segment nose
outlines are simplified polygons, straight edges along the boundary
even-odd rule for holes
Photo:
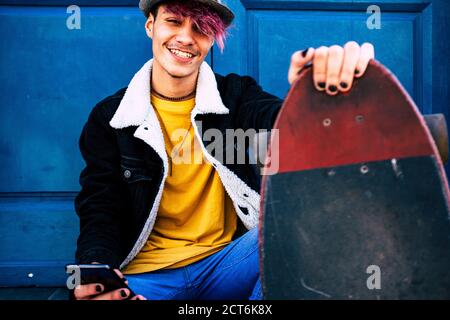
[[[180,27],[176,37],[176,41],[184,45],[192,45],[194,41],[193,34],[193,25],[191,21],[188,21],[185,23]]]

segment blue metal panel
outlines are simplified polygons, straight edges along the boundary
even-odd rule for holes
[[[432,24],[433,33],[432,34],[432,39],[433,49],[431,57],[433,63],[431,64],[433,72],[432,82],[433,90],[433,112],[436,113],[440,112],[445,114],[448,122],[450,119],[450,48],[449,34],[450,26],[450,2],[447,0],[433,0],[432,11],[433,18],[426,23]],[[425,66],[430,68],[430,65]]]
[[[41,197],[35,196],[26,197],[22,195],[18,197],[0,197],[0,232],[1,236],[0,249],[1,255],[0,260],[48,260],[57,259],[69,260],[73,259],[78,226],[78,219],[74,213],[73,196],[52,197],[44,196]],[[16,244],[12,247],[8,244]]]
[[[53,260],[47,261],[43,260],[37,261],[27,261],[17,260],[19,261],[7,262],[0,262],[0,287],[29,287],[34,286],[63,287],[65,286],[68,274],[65,273],[65,265],[73,263],[73,260],[63,261],[57,261]]]
[[[64,265],[74,260],[75,246],[78,233],[78,220],[73,211],[73,195],[33,195],[16,194],[9,196],[0,197],[0,286],[21,285],[64,285]]]
[[[380,0],[376,1],[368,0],[240,0],[247,9],[270,9],[276,7],[286,10],[313,10],[356,11],[366,10],[369,5],[376,5],[380,6],[386,10],[393,11],[391,10],[400,11],[416,11],[424,9],[432,0]]]
[[[79,189],[78,177],[83,165],[77,145],[80,132],[90,110],[101,99],[127,85],[132,76],[151,55],[151,43],[144,31],[145,18],[137,7],[138,0],[76,1],[81,10],[81,29],[69,30],[66,26],[67,8],[73,1],[55,0],[0,0],[0,62],[0,160],[3,165],[0,170],[0,285],[64,285],[65,277],[63,266],[73,260],[78,223],[73,207],[74,192]],[[342,44],[349,40],[369,41],[375,44],[377,58],[395,73],[425,113],[441,112],[449,116],[450,43],[446,40],[449,27],[450,3],[444,0],[427,1],[423,0],[346,0],[225,0],[236,16],[224,53],[213,47],[213,59],[206,57],[216,71],[224,75],[231,72],[254,75],[266,90],[283,97],[288,90],[287,73],[291,52],[311,46]],[[382,11],[381,30],[368,30],[365,24],[367,17],[366,8],[373,4],[379,5]]]
[[[12,0],[0,0],[0,5],[31,6],[68,6],[72,5],[85,6],[100,6],[104,7],[115,6],[129,6],[134,8],[137,7],[138,1],[132,0],[107,0],[109,1],[101,0],[77,0],[76,2],[69,0]]]
[[[248,70],[251,75],[258,79],[262,86],[283,97],[289,88],[287,81],[287,75],[291,54],[297,50],[310,47],[330,46],[334,44],[342,44],[351,39],[361,43],[368,41],[374,44],[377,56],[383,63],[395,73],[408,91],[415,97],[414,76],[416,65],[414,58],[414,35],[416,14],[412,13],[396,14],[384,13],[383,18],[382,30],[368,30],[366,26],[367,15],[353,12],[321,12],[317,11],[299,12],[265,11],[249,12],[248,22],[249,26],[249,50],[254,53],[249,55]],[[391,44],[386,47],[387,35],[391,35]],[[272,31],[272,36],[268,36]]]
[[[134,73],[151,55],[151,43],[145,34],[143,26],[145,18],[136,8],[110,8],[106,10],[99,8],[83,8],[81,14],[81,30],[66,28],[67,13],[65,7],[26,8],[0,7],[0,28],[1,32],[0,57],[2,64],[0,71],[0,116],[2,123],[0,127],[0,161],[4,164],[0,170],[0,192],[71,191],[79,190],[78,175],[83,165],[77,146],[78,138],[89,111],[101,99],[126,86]]]

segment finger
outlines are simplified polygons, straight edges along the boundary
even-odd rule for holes
[[[128,289],[122,288],[123,289],[119,289],[112,291],[93,297],[91,300],[122,300],[126,299],[129,295],[130,293]]]
[[[118,269],[114,269],[114,272],[119,275],[120,278],[123,278],[124,277],[120,270]]]
[[[326,78],[326,92],[330,95],[335,95],[339,93],[338,89],[340,77],[344,56],[344,49],[340,46],[334,45],[329,48],[327,65]]]
[[[129,300],[147,300],[144,296],[140,295],[137,295],[132,298]]]
[[[359,60],[357,64],[355,74],[357,78],[361,77],[365,72],[370,61],[370,60],[375,58],[374,48],[372,44],[368,43],[364,43],[361,47],[360,49],[360,53]]]
[[[124,281],[128,286],[128,281],[125,277],[121,272],[119,269],[114,269],[114,270],[119,277],[123,280],[124,280]]]
[[[93,283],[93,284],[80,285],[75,287],[74,291],[74,295],[77,300],[80,300],[88,298],[103,292],[104,288],[102,284],[97,283]]]
[[[344,59],[340,77],[339,85],[339,89],[341,92],[345,92],[349,91],[352,85],[355,73],[355,69],[358,62],[359,61],[360,49],[359,45],[356,42],[352,41],[347,43],[344,47]]]
[[[314,55],[314,51],[316,51],[312,48],[309,48],[302,51],[296,51],[291,57],[291,61],[288,73],[288,78],[289,84],[292,84],[298,76],[299,72],[311,61]]]
[[[327,67],[328,53],[328,47],[322,46],[315,50],[313,62],[313,81],[316,89],[320,91],[324,91],[326,86]]]

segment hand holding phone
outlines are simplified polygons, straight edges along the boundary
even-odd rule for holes
[[[145,300],[144,296],[136,295],[127,284],[119,270],[114,270],[107,265],[97,264],[83,264],[81,265],[70,265],[66,266],[66,270],[79,270],[80,280],[81,285],[74,290],[74,295],[75,299],[109,300]]]

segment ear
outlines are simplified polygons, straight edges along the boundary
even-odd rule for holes
[[[146,33],[149,38],[152,39],[154,27],[154,19],[152,15],[153,14],[149,14],[149,16],[145,24]]]

